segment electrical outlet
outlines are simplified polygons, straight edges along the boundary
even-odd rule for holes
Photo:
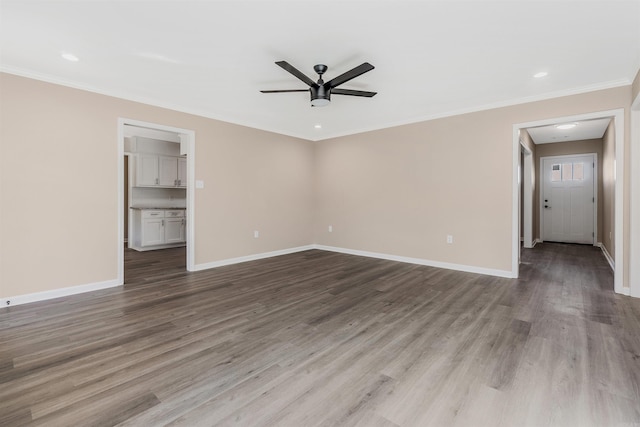
[[[259,231],[255,230],[254,233],[254,238],[259,238]]]
[[[331,232],[333,231],[333,229],[332,225],[329,225],[328,228],[328,232],[332,233]]]
[[[451,235],[447,235],[446,239],[448,244],[452,244],[453,242],[453,236]]]

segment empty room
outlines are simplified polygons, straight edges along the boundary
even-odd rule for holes
[[[640,426],[640,1],[232,1],[88,1],[0,0],[0,425],[5,426],[573,426]]]

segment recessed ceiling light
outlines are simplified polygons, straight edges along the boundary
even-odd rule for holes
[[[568,123],[566,124],[556,125],[556,128],[562,130],[572,129],[573,128],[577,126],[577,123]]]
[[[79,61],[79,58],[76,56],[70,53],[64,53],[64,52],[61,54],[62,58],[63,58],[69,61],[75,62]]]
[[[544,71],[542,71],[533,75],[534,78],[540,78],[544,77],[548,75],[548,72]]]
[[[322,127],[322,125],[318,124],[314,125],[314,128],[317,129],[321,129]]]

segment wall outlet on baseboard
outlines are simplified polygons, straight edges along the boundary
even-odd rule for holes
[[[332,225],[329,225],[328,228],[328,232],[332,233],[331,232],[333,231],[333,229]]]
[[[254,238],[259,238],[259,232],[260,231],[256,230],[254,232]]]
[[[451,235],[447,235],[446,239],[448,244],[453,244],[453,236]]]

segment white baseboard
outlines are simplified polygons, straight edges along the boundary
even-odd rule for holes
[[[240,263],[257,260],[294,253],[314,249],[316,245],[308,245],[263,253],[262,253],[239,257],[210,262],[207,263],[194,265],[193,271],[199,271],[218,267]]]
[[[56,289],[28,294],[19,295],[11,297],[4,297],[0,298],[0,308],[5,307],[18,305],[57,298],[113,287],[122,285],[115,279],[106,281]]]
[[[600,247],[604,255],[612,270],[615,271],[615,262],[611,256],[608,252],[606,248],[602,243],[599,242],[595,245]]]
[[[349,249],[322,245],[312,245],[316,249],[368,257],[388,260],[434,267],[467,272],[500,277],[510,278],[514,278],[512,271],[494,269],[450,263],[417,258],[413,258],[401,256]]]
[[[262,253],[216,261],[195,265],[193,271],[199,271],[229,265],[268,258],[315,249],[361,256],[427,266],[507,278],[514,278],[511,271],[493,269],[415,258],[336,247],[314,244],[309,245]],[[0,307],[12,306],[68,296],[123,285],[115,279],[106,281],[28,294],[0,298]],[[605,251],[605,256],[609,257]]]

